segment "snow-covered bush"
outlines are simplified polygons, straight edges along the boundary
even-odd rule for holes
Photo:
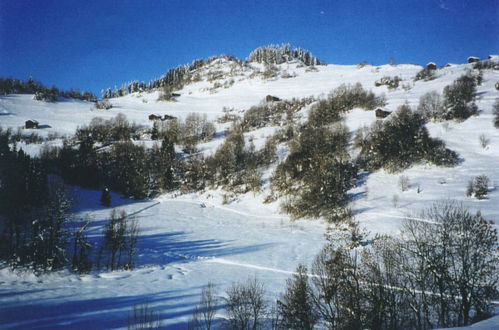
[[[105,99],[103,100],[99,100],[96,102],[94,107],[97,109],[102,109],[107,110],[112,108],[113,107],[109,100]]]
[[[443,119],[444,110],[440,94],[435,91],[427,93],[420,97],[419,102],[417,109],[421,116],[426,120],[434,119],[435,120]]]
[[[394,89],[398,88],[399,84],[401,80],[398,76],[391,77],[389,76],[385,76],[375,82],[375,86],[377,87],[385,85],[390,89]]]
[[[365,90],[360,83],[353,85],[342,85],[330,92],[327,98],[318,102],[310,111],[309,118],[309,124],[317,126],[324,125],[335,122],[339,119],[341,114],[351,110],[357,107],[362,108],[367,110],[371,110],[386,103],[384,97],[379,97],[370,91]]]
[[[414,81],[422,80],[425,81],[429,81],[435,79],[435,70],[430,68],[424,68],[415,75]]]
[[[467,196],[470,197],[474,196],[478,199],[485,199],[488,193],[489,178],[485,175],[481,175],[476,177],[468,182],[467,192]]]
[[[401,191],[403,192],[407,191],[410,187],[410,181],[408,177],[404,175],[399,176],[398,185]]]

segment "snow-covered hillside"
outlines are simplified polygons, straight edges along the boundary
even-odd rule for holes
[[[233,282],[255,276],[264,282],[269,299],[274,300],[284,289],[285,281],[300,263],[308,266],[326,241],[324,235],[327,224],[308,220],[290,221],[289,217],[279,212],[279,202],[263,203],[269,191],[269,179],[274,166],[263,175],[264,183],[261,193],[250,192],[237,196],[226,205],[223,201],[223,190],[211,190],[183,195],[169,193],[152,200],[135,201],[113,196],[113,207],[123,209],[138,218],[141,232],[136,270],[118,271],[79,276],[62,271],[39,276],[0,269],[0,322],[3,328],[126,328],[126,316],[132,305],[146,301],[164,316],[164,325],[172,329],[184,328],[198,300],[202,286],[209,281],[214,283],[219,295]],[[113,109],[95,110],[92,102],[64,100],[54,103],[35,101],[32,95],[9,95],[0,97],[0,127],[18,129],[27,119],[34,119],[41,123],[37,133],[48,138],[49,134],[72,135],[77,127],[88,123],[96,116],[108,119],[121,112],[131,121],[149,128],[153,125],[148,119],[149,114],[167,114],[183,119],[190,113],[206,114],[210,121],[222,117],[226,108],[240,115],[251,107],[264,101],[267,94],[284,99],[310,97],[323,98],[332,90],[343,84],[361,83],[364,88],[386,97],[386,110],[394,111],[405,102],[416,109],[421,96],[430,91],[442,92],[444,88],[472,68],[472,64],[454,65],[436,70],[435,80],[414,82],[413,78],[422,68],[416,65],[352,66],[328,65],[315,67],[316,72],[294,62],[277,65],[279,74],[268,80],[258,73],[266,69],[257,63],[231,71],[234,64],[226,59],[220,59],[201,69],[199,81],[186,85],[175,102],[157,101],[160,92],[143,92],[110,99]],[[431,136],[441,138],[463,161],[451,168],[424,164],[414,166],[400,173],[392,174],[381,170],[362,177],[357,186],[349,191],[351,198],[350,206],[361,226],[367,230],[370,236],[387,233],[396,235],[404,218],[409,215],[416,217],[417,212],[435,201],[454,199],[474,210],[478,210],[499,229],[499,130],[493,126],[492,106],[499,94],[494,86],[499,80],[499,70],[483,70],[483,83],[477,87],[476,103],[480,113],[462,122],[450,121],[432,122],[427,125]],[[75,216],[91,219],[91,239],[97,239],[110,209],[99,206],[99,192],[73,188],[80,199]],[[374,111],[355,109],[344,115],[344,121],[352,133],[376,121]],[[488,198],[480,201],[466,196],[467,182],[480,174],[490,178]],[[203,154],[212,154],[223,142],[223,132],[231,123],[216,123],[217,138],[197,146]],[[246,133],[259,149],[279,127],[268,126]],[[375,87],[375,82],[386,76],[401,77],[400,87],[390,90],[385,86]],[[18,147],[35,156],[43,145],[19,143]],[[409,179],[409,189],[400,191],[399,178],[403,175]],[[282,145],[277,150],[281,162],[287,154],[287,148]],[[484,329],[499,324],[498,317],[486,323]],[[212,72],[225,72],[221,77],[207,80]],[[298,113],[305,121],[310,107],[306,107]],[[480,143],[481,134],[489,141],[485,149]],[[62,142],[57,138],[44,143],[57,144]],[[291,78],[283,77],[285,71]]]

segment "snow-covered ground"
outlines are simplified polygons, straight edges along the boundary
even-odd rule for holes
[[[291,222],[287,216],[279,213],[278,203],[263,204],[268,187],[266,182],[262,193],[241,195],[227,205],[223,205],[223,192],[217,190],[180,196],[165,195],[153,200],[136,202],[113,195],[113,206],[135,214],[141,229],[136,271],[104,273],[95,272],[82,276],[61,272],[39,276],[0,269],[0,322],[2,328],[113,328],[126,327],[126,317],[133,305],[146,301],[162,315],[164,325],[172,329],[183,328],[199,298],[202,286],[212,280],[220,295],[233,282],[255,276],[265,283],[269,299],[275,299],[284,289],[285,281],[300,262],[308,266],[324,243],[325,223],[304,220]],[[109,110],[92,110],[92,103],[77,101],[47,103],[35,101],[28,95],[0,96],[0,126],[16,128],[23,125],[28,118],[40,121],[39,134],[46,136],[50,133],[73,134],[77,126],[88,123],[94,117],[112,118],[119,113],[125,114],[130,121],[149,126],[148,115],[152,113],[167,114],[183,118],[190,112],[206,114],[210,120],[222,116],[224,107],[241,111],[259,103],[269,94],[284,98],[316,96],[321,97],[340,85],[360,83],[378,95],[384,93],[387,99],[387,110],[394,110],[404,102],[416,107],[421,94],[434,90],[441,93],[444,88],[472,67],[468,64],[451,66],[437,71],[437,79],[428,82],[411,80],[422,67],[412,65],[380,66],[317,66],[318,72],[308,72],[294,64],[283,64],[280,68],[298,76],[287,79],[264,80],[260,77],[250,78],[248,73],[234,78],[234,84],[228,88],[218,88],[214,94],[208,90],[212,83],[202,81],[186,86],[176,102],[157,102],[158,92],[135,94],[110,100],[114,107]],[[350,191],[356,218],[370,234],[389,233],[396,235],[405,215],[416,213],[436,201],[451,199],[460,201],[472,209],[479,209],[485,217],[499,226],[499,130],[492,126],[492,105],[499,94],[494,85],[499,79],[499,71],[486,70],[477,94],[477,105],[481,113],[461,123],[449,121],[428,124],[431,136],[443,139],[449,148],[459,153],[463,161],[457,167],[445,168],[428,165],[418,165],[395,175],[380,171],[361,178],[357,187]],[[99,192],[77,189],[81,203],[77,206],[76,217],[92,218],[91,236],[97,238],[110,211],[99,206]],[[483,173],[491,179],[488,199],[478,200],[466,197],[467,181]],[[355,109],[345,115],[345,121],[352,132],[375,121],[374,112]],[[402,78],[401,86],[393,92],[384,87],[374,87],[374,82],[382,77],[396,75]],[[277,128],[264,128],[251,133],[258,148]],[[199,146],[203,152],[212,153],[223,141],[222,137]],[[398,184],[400,175],[409,177],[410,189],[404,192],[400,191]],[[499,326],[499,317],[483,322],[482,330]],[[31,154],[36,154],[41,145],[18,145]],[[480,146],[479,137],[482,133],[491,141],[485,149]],[[218,124],[217,128],[220,132],[228,124]],[[281,157],[285,157],[285,148],[279,151]]]

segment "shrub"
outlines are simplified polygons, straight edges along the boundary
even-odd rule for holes
[[[95,103],[94,107],[97,109],[103,109],[107,110],[112,108],[113,107],[109,100],[105,99],[103,100],[99,100]]]
[[[435,70],[427,68],[425,68],[423,69],[417,73],[414,79],[414,81],[423,80],[423,81],[427,81],[435,79]]]
[[[240,123],[242,130],[246,132],[266,126],[269,124],[276,126],[281,126],[287,123],[293,122],[295,114],[303,108],[315,100],[311,97],[308,98],[285,100],[278,102],[264,103],[252,107],[244,113],[244,115]]]
[[[379,80],[375,82],[375,86],[377,87],[385,85],[390,89],[394,89],[398,88],[399,84],[401,80],[398,76],[390,77],[391,76],[386,76],[384,77],[383,77]]]
[[[407,191],[410,187],[410,181],[408,177],[404,175],[401,175],[399,178],[398,183],[400,190],[403,192]]]
[[[367,110],[371,110],[377,107],[385,104],[384,97],[378,97],[372,92],[364,90],[361,84],[358,83],[353,86],[349,85],[342,85],[331,92],[325,100],[321,100],[311,108],[309,116],[309,124],[316,126],[325,125],[339,120],[341,114],[351,110],[356,107],[362,108]]]
[[[482,148],[484,149],[489,145],[490,141],[490,140],[485,134],[481,134],[479,137],[479,142]]]
[[[488,177],[484,175],[480,175],[469,181],[467,189],[467,196],[470,197],[474,196],[478,199],[485,199],[488,193],[489,178]]]
[[[420,114],[425,120],[434,119],[443,119],[444,114],[444,110],[440,94],[434,91],[427,93],[420,97],[418,106],[417,110]]]
[[[470,74],[465,74],[452,83],[454,84],[444,87],[444,107],[445,111],[444,115],[444,119],[455,119],[464,120],[472,115],[476,114],[478,110],[476,104],[473,102],[476,91],[476,79]]]

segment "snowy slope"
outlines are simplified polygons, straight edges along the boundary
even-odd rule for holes
[[[318,221],[303,221],[290,222],[287,216],[279,213],[279,203],[263,204],[268,187],[267,181],[261,194],[250,193],[239,196],[227,206],[222,204],[222,192],[218,190],[180,196],[166,195],[153,200],[137,202],[113,196],[113,201],[129,213],[134,213],[140,224],[141,236],[136,270],[129,272],[97,273],[81,276],[59,272],[38,277],[0,270],[0,322],[3,328],[126,328],[126,315],[134,304],[147,301],[163,315],[165,325],[172,329],[183,328],[198,300],[202,285],[212,280],[220,294],[233,282],[255,275],[265,283],[269,299],[275,299],[284,288],[285,280],[300,262],[309,265],[324,243],[325,224]],[[206,114],[211,120],[223,116],[223,107],[243,111],[260,102],[269,94],[284,98],[316,96],[321,97],[340,85],[360,83],[377,94],[385,94],[388,103],[386,109],[393,110],[405,103],[416,107],[421,94],[434,90],[441,93],[444,88],[472,67],[468,64],[439,69],[435,80],[413,82],[412,78],[422,67],[414,65],[380,66],[317,66],[318,72],[307,72],[305,68],[293,63],[279,65],[280,69],[297,75],[293,78],[265,80],[260,76],[250,77],[258,65],[233,77],[234,82],[230,87],[211,89],[216,81],[203,80],[186,86],[176,102],[156,102],[160,93],[137,93],[110,100],[114,107],[109,110],[92,110],[93,103],[78,101],[50,103],[34,101],[30,95],[0,96],[0,126],[16,128],[23,125],[26,119],[37,119],[44,127],[36,132],[46,136],[50,133],[72,134],[77,126],[88,123],[94,117],[110,118],[121,112],[131,121],[150,127],[147,117],[150,113],[168,114],[182,118],[192,112]],[[377,233],[390,233],[396,235],[403,218],[438,200],[455,199],[474,209],[480,209],[485,217],[499,224],[499,132],[492,124],[492,104],[499,95],[493,86],[499,79],[499,71],[486,70],[478,90],[477,105],[481,113],[461,123],[451,122],[429,123],[430,136],[442,138],[449,148],[459,153],[463,161],[453,169],[420,164],[395,175],[380,170],[365,177],[352,191],[352,207],[360,224],[373,236]],[[98,192],[75,189],[82,199],[75,216],[92,218],[92,239],[97,239],[109,211],[98,206]],[[465,197],[466,186],[471,177],[486,174],[491,180],[489,198],[481,201]],[[352,132],[375,121],[374,112],[355,109],[345,115],[345,121]],[[392,92],[385,87],[374,87],[374,82],[385,76],[402,77],[401,86]],[[253,137],[257,149],[278,127],[268,127],[246,134]],[[222,137],[199,146],[202,152],[211,153],[224,141]],[[399,175],[407,175],[411,184],[409,191],[401,192],[398,186]],[[485,150],[479,145],[479,137],[483,133],[491,141]],[[36,155],[41,145],[20,145],[30,153]],[[485,323],[482,329],[499,324],[498,317]],[[213,70],[228,70],[225,63],[214,63]],[[286,155],[285,146],[278,148],[281,159]],[[229,124],[217,124],[217,130],[221,131]],[[269,178],[270,169],[263,178]],[[306,110],[301,114],[306,118]]]

